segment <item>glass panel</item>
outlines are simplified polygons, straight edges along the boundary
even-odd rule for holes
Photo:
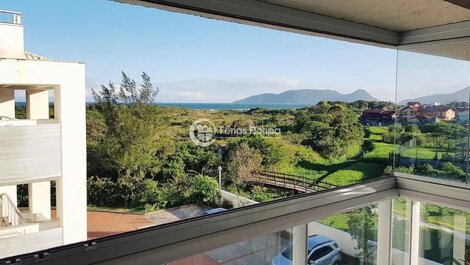
[[[398,198],[393,200],[393,204],[392,235],[392,250],[391,254],[392,258],[392,264],[397,265],[409,265],[410,238],[411,218],[410,219],[411,207],[411,201],[403,198]]]
[[[397,85],[397,101],[398,117],[396,125],[387,134],[396,143],[395,156],[395,168],[396,172],[436,177],[455,181],[466,182],[468,167],[467,151],[468,147],[468,118],[470,90],[469,81],[469,67],[468,54],[468,41],[456,42],[423,44],[419,46],[406,47],[398,52]],[[451,58],[437,56],[433,54],[450,56]]]
[[[435,262],[446,265],[470,264],[470,213],[468,212],[426,203],[421,203],[421,210],[420,235],[420,251],[419,255],[426,260]]]
[[[324,219],[308,223],[308,234],[313,240],[317,237],[324,240],[331,240],[340,247],[341,257],[341,264],[362,264],[360,265],[378,264],[376,260],[377,250],[377,234],[378,212],[377,203],[372,205],[345,213],[328,217]],[[332,262],[327,264],[334,264],[336,257],[332,257]]]
[[[167,265],[222,265],[220,264],[229,265],[243,264],[252,265],[278,265],[291,264],[292,260],[292,233],[291,229],[290,229],[264,236],[257,237],[252,239],[225,246],[196,255],[167,263]]]

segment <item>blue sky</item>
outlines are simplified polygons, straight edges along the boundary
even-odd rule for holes
[[[394,100],[395,86],[396,50],[375,47],[243,25],[102,0],[67,1],[59,0],[2,0],[0,8],[24,12],[25,46],[27,50],[56,60],[77,61],[86,63],[87,89],[110,81],[119,82],[121,69],[137,80],[142,71],[147,72],[162,91],[156,101],[165,102],[231,102],[255,94],[270,92],[276,93],[291,89],[334,89],[346,94],[358,89],[365,89],[379,99]],[[428,86],[429,81],[417,82],[403,82],[412,85],[418,91]],[[447,77],[437,83],[435,90],[441,89],[438,83],[449,84]],[[403,98],[417,96],[409,91],[403,94]],[[425,60],[420,64],[429,65],[429,61]],[[417,67],[410,66],[409,71],[414,71]]]

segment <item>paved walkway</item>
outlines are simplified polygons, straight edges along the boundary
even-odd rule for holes
[[[151,221],[143,215],[120,213],[103,212],[95,211],[88,211],[87,218],[88,216],[88,239],[92,239],[126,232],[135,230],[153,225]]]
[[[190,205],[186,205],[188,206],[184,206],[163,210],[158,211],[145,215],[153,224],[158,225],[166,223],[174,222],[180,220],[186,219],[202,215],[206,211],[212,209],[206,206]]]
[[[203,212],[211,208],[208,207],[193,205],[184,206],[170,209],[157,211],[146,215],[140,214],[117,213],[100,211],[88,211],[88,239],[92,239],[131,231],[151,226],[167,223],[202,215]],[[53,214],[55,216],[55,210]]]

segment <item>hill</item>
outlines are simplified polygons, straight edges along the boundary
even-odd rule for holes
[[[409,99],[403,100],[399,102],[400,105],[404,105],[408,102],[417,101],[421,103],[422,104],[428,104],[437,103],[446,104],[451,102],[455,102],[468,101],[469,97],[470,89],[470,87],[467,87],[453,93],[443,94],[436,94],[425,96]]]
[[[283,104],[316,104],[322,101],[336,101],[353,102],[359,100],[376,101],[377,99],[370,95],[366,90],[362,89],[357,90],[352,93],[348,94],[343,94],[334,90],[330,90],[305,89],[301,90],[291,90],[283,92],[278,94],[272,93],[267,93],[251,96],[234,102],[232,103],[254,104],[258,103]]]

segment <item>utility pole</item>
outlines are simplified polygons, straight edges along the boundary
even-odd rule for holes
[[[221,175],[222,171],[222,167],[220,166],[218,166],[218,175],[219,179],[218,177],[219,183],[219,193],[221,193],[222,189],[222,182],[221,178],[222,174]]]

